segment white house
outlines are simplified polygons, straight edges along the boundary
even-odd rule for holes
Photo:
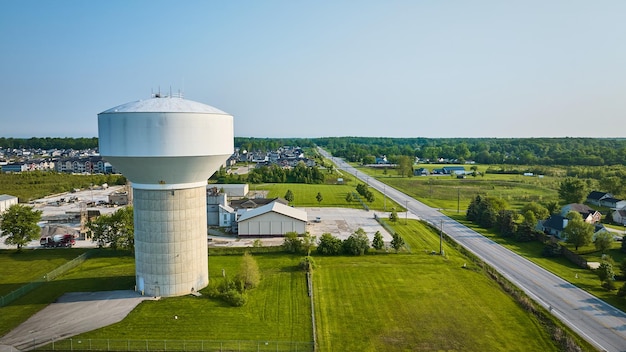
[[[618,210],[617,210],[612,213],[613,222],[621,224],[625,226],[626,226],[626,208]]]
[[[294,232],[301,234],[306,233],[307,215],[306,211],[294,208],[276,201],[266,205],[246,211],[241,215],[237,221],[238,225],[238,235],[252,237],[274,237],[283,236],[289,232]]]

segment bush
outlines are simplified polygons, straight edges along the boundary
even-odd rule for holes
[[[308,272],[309,272],[316,268],[316,264],[312,256],[307,256],[303,258],[300,263],[301,268]]]
[[[301,238],[298,238],[298,234],[295,232],[289,232],[285,234],[283,245],[284,250],[290,253],[299,253],[303,252],[303,242]]]
[[[223,293],[222,295],[222,299],[231,305],[237,307],[243,306],[247,301],[247,296],[243,293],[242,293],[235,289],[229,289],[229,290]]]
[[[616,288],[615,281],[610,279],[605,281],[601,284],[602,287],[608,291],[614,291]]]
[[[341,253],[342,245],[342,241],[338,238],[329,233],[324,233],[320,238],[318,246],[316,250],[318,254],[327,255],[337,255]]]
[[[545,245],[541,253],[542,256],[547,258],[551,258],[560,256],[562,253],[561,247],[558,244],[552,243]]]
[[[617,292],[617,296],[620,297],[626,297],[626,283],[624,283]]]

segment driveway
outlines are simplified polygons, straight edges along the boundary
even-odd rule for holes
[[[56,302],[49,305],[31,317],[26,321],[0,339],[0,352],[27,350],[48,344],[53,340],[63,339],[106,326],[121,321],[142,301],[156,298],[142,295],[134,291],[123,291],[88,292],[68,293],[59,298]]]

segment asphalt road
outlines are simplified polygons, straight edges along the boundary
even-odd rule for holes
[[[341,159],[333,157],[324,150],[320,150],[324,156],[334,161],[338,168],[368,182],[369,186],[376,189],[400,204],[407,206],[410,212],[438,228],[443,227],[443,232],[488,264],[521,289],[530,297],[547,309],[556,317],[601,351],[626,351],[626,314],[618,309],[608,304],[566,281],[448,217],[399,191],[359,172]]]

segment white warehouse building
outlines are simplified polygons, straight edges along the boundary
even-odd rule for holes
[[[18,204],[18,198],[14,196],[3,194],[4,195],[0,195],[0,214],[4,213],[7,209],[13,205]]]
[[[283,204],[279,202],[272,202],[272,203],[244,212],[237,221],[238,225],[238,235],[252,237],[267,237],[282,236],[289,232],[294,232],[301,234],[306,233],[307,215],[306,211],[294,208]]]

